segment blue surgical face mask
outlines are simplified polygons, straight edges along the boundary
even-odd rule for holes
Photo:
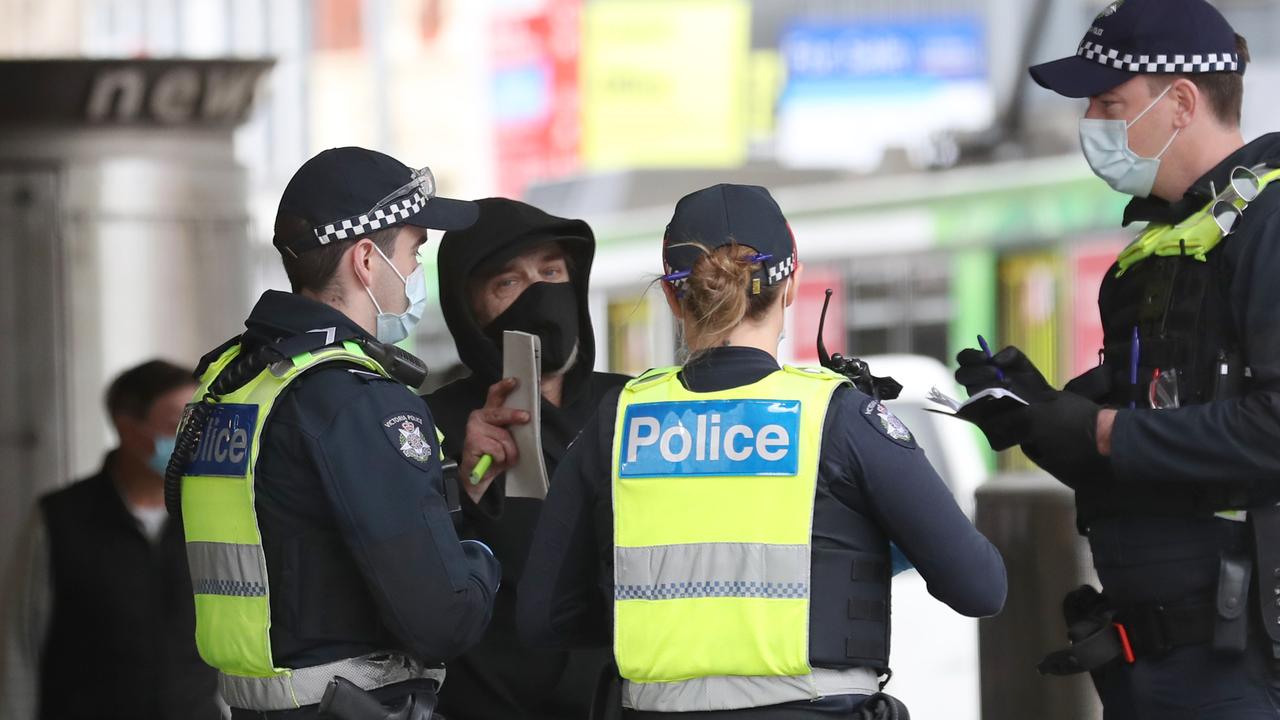
[[[377,319],[376,340],[385,343],[397,343],[407,338],[412,330],[422,318],[427,302],[427,293],[424,268],[419,264],[407,278],[401,274],[380,249],[375,245],[375,249],[405,286],[405,290],[408,306],[403,313],[384,313],[367,285],[365,289],[378,311]]]
[[[1094,173],[1109,184],[1116,191],[1136,197],[1148,197],[1153,189],[1161,159],[1181,130],[1176,128],[1173,135],[1157,155],[1152,158],[1144,158],[1133,152],[1128,143],[1128,130],[1152,109],[1172,89],[1171,84],[1152,103],[1130,122],[1106,119],[1081,119],[1079,129],[1081,145],[1086,159]]]
[[[176,440],[174,437],[164,436],[155,439],[153,453],[148,462],[149,467],[156,473],[161,476],[165,475],[170,458],[176,446]]]

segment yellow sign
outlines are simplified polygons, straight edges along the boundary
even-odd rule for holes
[[[582,124],[582,160],[591,169],[622,169],[636,167],[733,167],[746,161],[748,112],[746,72],[750,47],[750,4],[745,0],[616,0],[587,3],[584,10],[584,34],[581,61]]]

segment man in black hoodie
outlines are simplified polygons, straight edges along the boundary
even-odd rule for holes
[[[463,509],[460,534],[487,543],[502,562],[506,581],[500,589],[492,622],[481,643],[451,665],[440,709],[452,720],[528,718],[586,718],[597,678],[608,658],[602,651],[537,651],[520,646],[515,623],[515,593],[543,501],[506,496],[503,471],[516,461],[514,443],[505,427],[528,419],[525,413],[501,407],[504,399],[515,387],[514,379],[502,379],[502,331],[521,330],[540,336],[543,365],[541,419],[542,450],[550,477],[570,444],[582,429],[607,390],[624,385],[626,376],[594,372],[594,337],[588,310],[588,280],[594,253],[594,236],[586,222],[552,216],[528,204],[504,198],[481,199],[479,220],[468,229],[446,233],[439,250],[438,271],[441,307],[461,359],[472,375],[445,386],[426,398],[434,418],[445,435],[444,454],[459,461]],[[491,454],[494,464],[477,485],[466,482],[481,455]]]

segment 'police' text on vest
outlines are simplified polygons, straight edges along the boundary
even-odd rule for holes
[[[701,401],[645,403],[628,406],[626,410],[619,468],[620,477],[795,475],[798,465],[798,431],[801,405],[800,401],[752,400]]]
[[[248,470],[249,448],[258,417],[258,406],[245,404],[220,404],[215,406],[202,432],[196,455],[185,472],[189,475],[242,477]]]

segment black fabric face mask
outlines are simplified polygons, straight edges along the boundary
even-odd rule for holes
[[[506,310],[486,326],[485,333],[501,350],[503,346],[503,332],[508,330],[524,332],[536,335],[540,338],[542,367],[544,374],[562,370],[571,357],[579,338],[579,312],[577,292],[571,282],[560,283],[538,282],[527,287]]]

